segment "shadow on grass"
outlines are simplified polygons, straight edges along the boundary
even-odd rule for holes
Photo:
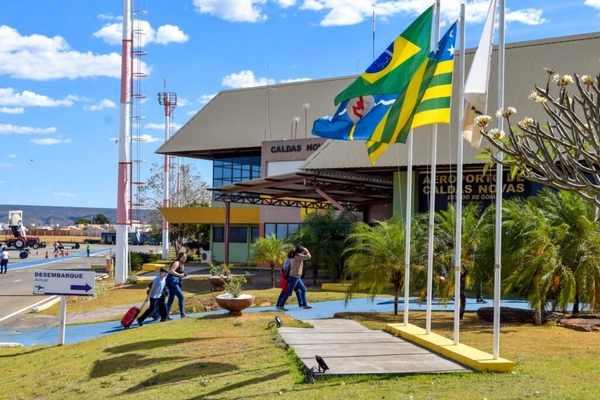
[[[29,354],[31,354],[46,350],[50,350],[56,347],[52,346],[50,347],[36,348],[34,349],[16,353],[12,354],[6,354],[0,355],[0,360],[1,358],[18,357],[23,356]]]
[[[200,341],[213,340],[218,338],[179,338],[177,339],[161,339],[144,341],[129,343],[124,345],[111,347],[106,349],[105,348],[105,352],[114,354],[123,353],[128,353],[138,351],[145,351],[157,348],[174,345],[183,344],[183,343],[188,344],[195,341]]]
[[[203,393],[196,397],[190,399],[190,400],[199,399],[204,399],[208,396],[214,396],[223,394],[229,391],[246,387],[250,385],[256,384],[260,384],[267,381],[271,380],[275,380],[282,376],[289,374],[287,371],[281,371],[255,378],[246,380],[238,383],[226,386],[211,392]],[[267,394],[263,394],[266,396]]]
[[[90,378],[97,378],[104,377],[138,368],[142,368],[167,362],[182,362],[181,357],[167,357],[155,358],[147,357],[143,354],[139,353],[130,353],[115,357],[96,361],[90,373]]]
[[[169,385],[188,380],[198,378],[202,376],[215,375],[236,370],[237,366],[225,363],[207,362],[195,362],[197,363],[188,364],[172,370],[157,374],[146,380],[145,380],[121,393],[120,395],[131,394],[146,390],[151,387],[162,385]],[[256,380],[258,382],[264,381],[264,377]],[[157,362],[155,360],[151,362]]]

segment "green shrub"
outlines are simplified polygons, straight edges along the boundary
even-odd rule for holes
[[[127,281],[128,284],[136,284],[138,282],[138,278],[136,274],[132,273],[132,274],[128,276]]]
[[[130,252],[130,268],[132,272],[137,272],[142,270],[142,266],[144,263],[143,253],[137,252]]]

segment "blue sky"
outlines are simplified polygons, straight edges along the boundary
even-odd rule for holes
[[[3,2],[0,20],[0,188],[3,204],[97,207],[116,208],[119,117],[121,29],[122,0],[22,0]],[[145,139],[133,148],[132,158],[147,161],[140,165],[140,180],[147,180],[152,163],[162,163],[162,157],[153,153],[164,140],[164,109],[157,103],[157,93],[166,90],[177,93],[178,105],[173,114],[173,133],[221,90],[300,80],[352,75],[363,71],[377,55],[420,13],[432,4],[432,0],[133,0],[133,9],[146,11],[142,21],[133,25],[144,30],[146,40],[142,48],[147,53],[135,67],[143,69],[148,76],[139,80],[139,90],[147,99],[140,101],[134,113],[145,118],[132,135]],[[597,31],[600,0],[540,1],[506,0],[506,42],[512,42]],[[467,47],[474,47],[478,43],[489,1],[467,0]],[[441,0],[442,20],[445,26],[458,17],[460,0]],[[183,160],[195,164],[209,185],[212,179],[209,161]],[[372,16],[374,11],[376,18],[374,42]]]

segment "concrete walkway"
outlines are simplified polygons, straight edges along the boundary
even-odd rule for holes
[[[314,329],[281,327],[279,331],[286,343],[292,347],[309,371],[313,367],[318,371],[318,365],[315,356],[320,356],[329,368],[325,374],[316,373],[314,377],[364,374],[375,375],[400,375],[430,373],[465,372],[471,370],[458,363],[445,358],[405,340],[382,331],[371,330],[352,320],[338,319],[304,320],[315,328]]]

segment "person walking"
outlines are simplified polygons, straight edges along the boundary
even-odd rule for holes
[[[55,241],[54,244],[54,249],[53,254],[55,257],[58,256],[59,250],[59,245],[57,241]]]
[[[180,252],[169,268],[166,280],[166,285],[169,290],[169,296],[167,304],[167,320],[171,320],[170,315],[175,296],[178,298],[179,309],[181,318],[187,317],[184,307],[184,298],[181,286],[182,279],[188,275],[183,271],[185,270],[184,263],[186,260],[186,255],[184,252]]]
[[[165,322],[167,317],[166,310],[166,306],[164,300],[163,293],[166,283],[166,278],[169,271],[164,268],[160,268],[158,277],[157,275],[153,281],[147,296],[150,301],[150,305],[145,311],[137,320],[139,326],[143,326],[143,321],[157,308],[159,309],[159,313],[161,318],[161,322]]]
[[[298,295],[298,304],[300,308],[307,309],[314,308],[306,302],[306,288],[301,278],[303,271],[303,264],[305,260],[309,260],[311,257],[310,252],[304,246],[298,246],[295,250],[293,256],[290,261],[290,266],[288,290],[281,302],[278,309],[285,311],[285,304],[287,300],[291,295],[293,291],[298,290],[297,297]]]
[[[283,311],[288,311],[288,309],[284,307],[284,301],[287,291],[289,287],[289,273],[288,275],[290,263],[295,254],[295,249],[292,248],[288,253],[285,261],[282,267],[282,279],[286,279],[287,283],[286,287],[282,286],[282,290],[278,298],[276,305],[276,309]],[[298,304],[301,304],[300,288],[299,290],[298,286],[295,290]]]
[[[8,251],[4,248],[3,248],[1,253],[0,268],[0,273],[2,273],[6,274],[7,272],[7,268],[9,259],[9,255]]]
[[[87,257],[91,256],[90,255],[90,250],[91,248],[90,243],[87,243],[86,248],[87,253]]]

